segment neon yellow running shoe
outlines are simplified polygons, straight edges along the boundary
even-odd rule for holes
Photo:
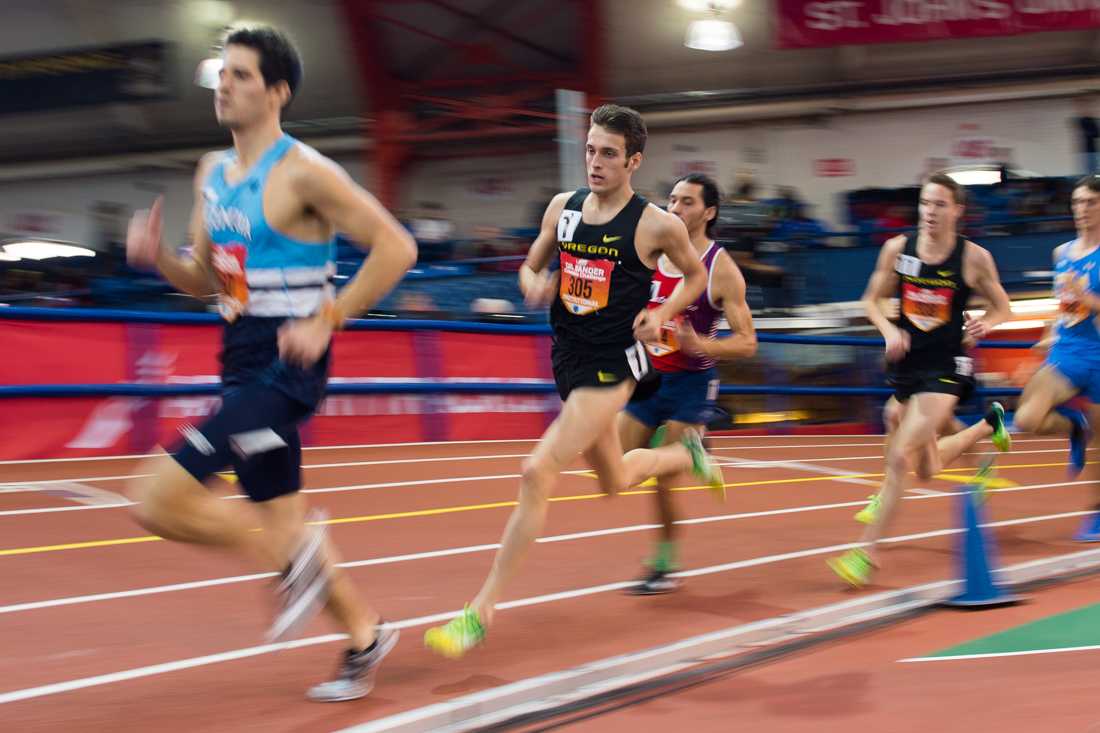
[[[827,560],[828,566],[842,579],[850,585],[857,588],[867,585],[875,568],[865,550],[853,549],[838,557]]]
[[[991,437],[992,442],[999,452],[1008,452],[1011,448],[1012,440],[1006,426],[1005,413],[1003,405],[999,402],[993,402],[990,407],[985,419],[993,426],[994,431]]]
[[[880,507],[881,501],[880,495],[876,493],[868,497],[869,501],[867,505],[854,515],[854,519],[858,522],[865,524],[871,524],[875,521]]]
[[[983,461],[976,473],[972,484],[975,498],[980,505],[988,499],[987,487],[995,472],[993,467],[994,461],[991,455]]]
[[[692,470],[695,476],[706,483],[708,488],[716,499],[724,502],[726,498],[724,479],[721,468],[706,452],[703,446],[701,437],[696,429],[688,429],[683,433],[682,443],[689,453],[692,460]]]
[[[452,659],[457,659],[484,640],[486,631],[478,616],[467,604],[461,613],[445,625],[430,628],[425,632],[424,641],[426,647],[445,657]]]

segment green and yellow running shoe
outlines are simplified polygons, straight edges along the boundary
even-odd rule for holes
[[[461,613],[445,625],[430,628],[425,632],[424,641],[426,647],[445,657],[452,659],[457,659],[484,640],[486,631],[478,616],[467,604]]]
[[[854,515],[854,519],[858,522],[869,525],[874,522],[877,516],[881,502],[880,495],[876,493],[868,497],[869,501],[867,505]]]
[[[988,499],[987,485],[994,475],[994,458],[990,456],[983,460],[976,473],[972,483],[974,493],[974,497],[980,505]]]
[[[664,443],[667,432],[667,424],[661,424],[655,429],[654,433],[649,442],[648,448],[652,449],[661,447]]]
[[[1011,448],[1012,440],[1006,426],[1005,413],[1003,405],[999,402],[993,402],[990,407],[985,417],[986,421],[993,427],[994,431],[990,439],[999,452],[1008,452]]]
[[[865,551],[857,548],[849,551],[839,557],[827,560],[828,566],[842,579],[850,585],[857,588],[867,585],[875,568],[869,557]]]
[[[726,497],[724,480],[721,468],[705,451],[700,434],[694,429],[686,429],[683,434],[682,443],[689,453],[692,461],[692,470],[695,476],[705,482],[714,497],[720,501],[725,501]]]

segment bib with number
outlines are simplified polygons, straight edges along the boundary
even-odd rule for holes
[[[233,244],[229,245],[213,245],[211,257],[213,267],[222,285],[222,291],[219,295],[219,309],[226,319],[232,321],[244,311],[249,301],[249,292],[245,268],[247,249],[244,244]]]
[[[1080,323],[1090,316],[1091,312],[1082,301],[1074,299],[1068,289],[1068,285],[1074,281],[1080,282],[1087,293],[1089,289],[1088,276],[1069,270],[1058,274],[1055,279],[1054,290],[1059,302],[1059,321],[1066,327],[1072,327]]]
[[[951,321],[951,307],[954,295],[953,288],[926,288],[903,282],[901,296],[901,307],[903,312],[914,326],[926,332],[931,331]]]
[[[566,252],[560,252],[560,283],[559,296],[562,303],[569,312],[575,315],[587,315],[606,307],[609,301],[611,275],[616,263],[603,259],[585,259],[577,258]]]
[[[679,319],[668,321],[662,324],[659,341],[645,344],[647,351],[652,355],[656,357],[661,357],[680,351],[680,345],[677,334]]]

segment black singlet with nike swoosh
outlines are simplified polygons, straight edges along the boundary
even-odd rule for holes
[[[963,274],[966,239],[960,235],[956,237],[955,246],[943,262],[932,264],[922,261],[917,253],[917,236],[909,236],[895,263],[895,270],[898,276],[899,328],[910,335],[910,349],[900,361],[890,365],[888,372],[889,382],[895,387],[897,400],[904,402],[915,393],[928,392],[952,394],[964,401],[973,389],[973,363],[963,346],[964,311],[971,292]]]
[[[590,190],[582,187],[569,198],[559,216],[557,234],[561,277],[558,296],[551,307],[550,318],[555,342],[572,350],[626,348],[634,344],[633,323],[638,313],[647,307],[653,273],[639,258],[635,246],[636,229],[647,204],[647,200],[636,193],[607,224],[595,225],[584,223],[582,209]]]

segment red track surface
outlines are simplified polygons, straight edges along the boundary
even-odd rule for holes
[[[822,562],[833,550],[787,559],[772,556],[853,542],[859,533],[849,506],[728,519],[685,526],[682,563],[688,570],[765,557],[766,562],[689,577],[680,594],[636,599],[610,590],[502,610],[485,646],[457,663],[435,658],[421,647],[424,624],[408,628],[382,669],[376,691],[363,702],[324,706],[306,702],[303,690],[330,672],[341,646],[333,641],[63,691],[39,690],[29,699],[7,702],[6,693],[259,646],[267,620],[268,585],[261,580],[16,611],[10,605],[255,573],[235,558],[161,541],[113,542],[144,535],[122,508],[0,515],[0,649],[0,718],[7,730],[328,731],[577,664],[849,597]],[[359,464],[306,469],[306,485],[312,489],[423,481],[418,484],[311,493],[311,503],[325,507],[335,521],[330,530],[346,561],[356,561],[496,543],[516,492],[520,457],[532,444],[523,442],[312,450],[307,453],[308,464]],[[830,471],[876,483],[882,468],[880,440],[874,437],[773,437],[716,439],[717,455],[731,460],[802,461],[799,467],[777,465],[728,467],[729,503],[719,506],[701,489],[678,494],[684,518],[768,512],[860,501],[875,487],[820,473]],[[420,559],[391,560],[349,570],[352,578],[389,621],[407,620],[456,610],[475,593],[492,560],[491,549]],[[575,538],[538,545],[506,598],[521,599],[632,579],[653,542],[650,530]],[[595,482],[582,475],[563,475],[544,536],[630,527],[651,521],[651,497],[643,492],[611,499],[595,496]],[[877,590],[952,577],[953,537],[942,536],[891,544]],[[997,528],[1002,564],[1080,550],[1068,539],[1080,519],[1068,516]],[[991,520],[1001,521],[1081,511],[1094,500],[1082,484],[998,493],[990,504]],[[122,480],[89,478],[129,474],[133,459],[0,465],[0,482],[76,479],[117,492]],[[1016,453],[1000,460],[1001,476],[1023,486],[1065,482],[1065,441],[1018,441]],[[893,535],[928,532],[955,526],[954,498],[935,496],[905,502]],[[40,492],[0,492],[0,511],[75,506]],[[963,711],[970,705],[962,692],[940,698]],[[328,621],[318,621],[306,636],[332,633]],[[924,487],[952,491],[960,484],[934,480]],[[691,713],[681,710],[676,720],[691,723]],[[1013,730],[1014,720],[1007,715],[1001,730]],[[111,543],[62,549],[58,545]],[[887,700],[873,708],[885,716]]]
[[[1032,595],[1026,604],[981,612],[943,610],[876,632],[849,638],[794,656],[600,716],[555,728],[573,733],[585,733],[672,729],[679,721],[690,720],[693,733],[731,731],[731,721],[752,721],[752,729],[772,733],[849,733],[868,729],[901,733],[984,731],[1100,731],[1100,713],[1084,701],[1093,699],[1098,650],[993,658],[900,664],[898,659],[925,655],[969,640],[1094,603],[1100,598],[1100,579],[1093,578],[1047,589]]]

